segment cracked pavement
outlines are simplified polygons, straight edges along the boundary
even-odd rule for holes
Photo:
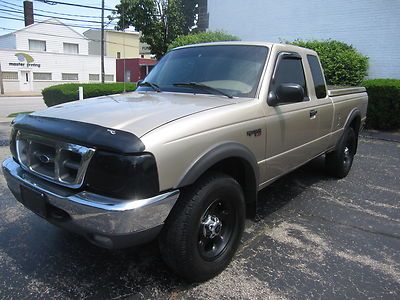
[[[400,143],[396,143],[362,138],[351,172],[345,179],[338,180],[328,177],[324,171],[323,158],[319,158],[276,182],[261,192],[256,221],[248,221],[240,249],[228,268],[216,278],[201,284],[187,284],[168,271],[160,258],[156,242],[139,247],[115,251],[110,251],[95,247],[79,236],[66,232],[49,224],[26,209],[14,199],[6,187],[4,177],[0,177],[0,299],[55,298],[61,299],[74,298],[118,299],[123,298],[217,299],[244,298],[252,299],[347,298],[363,299],[368,298],[400,299],[400,164]],[[8,147],[0,147],[0,160],[9,155]]]

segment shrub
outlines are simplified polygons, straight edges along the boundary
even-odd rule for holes
[[[310,40],[312,41],[295,40],[292,44],[313,50],[317,52],[320,58],[325,75],[327,84],[334,85],[355,86],[360,85],[363,80],[368,73],[368,58],[360,53],[352,46],[336,40]]]
[[[45,103],[48,107],[63,103],[74,101],[79,99],[78,89],[81,85],[83,88],[83,92],[84,98],[88,98],[107,95],[116,94],[120,93],[124,91],[124,83],[89,83],[85,84],[73,83],[66,83],[68,84],[63,84],[51,86],[42,90],[43,99]],[[133,91],[136,89],[136,85],[132,83],[126,83],[125,85],[126,91]]]
[[[174,48],[186,45],[204,43],[210,42],[227,41],[236,41],[241,40],[236,36],[225,33],[221,31],[210,31],[208,32],[203,32],[192,34],[181,36],[176,39],[169,45],[168,49],[170,50]]]
[[[362,85],[366,87],[369,98],[367,117],[367,127],[376,129],[391,130],[400,128],[400,80],[396,79],[374,79],[364,81]]]

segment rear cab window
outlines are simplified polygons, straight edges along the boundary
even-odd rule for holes
[[[316,96],[318,99],[325,98],[327,94],[325,82],[321,67],[317,56],[308,54],[307,58],[310,68],[313,80],[314,83]]]

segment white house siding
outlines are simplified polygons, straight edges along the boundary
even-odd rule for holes
[[[9,34],[1,36],[0,37],[0,48],[13,49],[17,48],[16,47],[16,39],[14,34]]]
[[[38,23],[25,28],[14,33],[16,37],[16,49],[29,50],[29,39],[38,40],[46,40],[46,52],[60,53],[64,53],[63,43],[73,43],[79,45],[79,54],[86,55],[88,54],[88,42],[86,38],[82,35],[74,31],[70,28],[54,20],[49,20],[48,23]],[[51,22],[56,24],[49,23]]]
[[[329,0],[282,0],[278,1],[254,0],[250,1],[242,0],[208,0],[209,30],[222,30],[238,36],[243,40],[253,40],[277,42],[282,41],[292,41],[296,39],[336,39],[353,45],[362,53],[370,58],[369,78],[400,78],[400,0]]]
[[[39,92],[44,88],[56,84],[72,82],[89,82],[89,74],[100,74],[100,56],[53,53],[32,51],[12,50],[6,50],[0,49],[0,60],[2,63],[2,72],[18,72],[18,78],[17,80],[4,79],[4,87],[6,93],[22,91],[21,86],[23,80],[24,72],[28,72],[30,81],[29,86],[25,91],[35,91]],[[115,82],[116,66],[115,58],[105,57],[105,74],[113,74]],[[15,55],[19,51],[30,55],[34,60],[28,67],[26,61],[20,62]],[[52,80],[33,80],[33,72],[42,73],[52,73]],[[79,77],[79,81],[70,81],[62,80],[62,73],[77,73]],[[23,65],[15,65],[19,63]]]

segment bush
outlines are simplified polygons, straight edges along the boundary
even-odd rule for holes
[[[368,58],[357,51],[352,45],[348,45],[342,42],[334,40],[323,40],[319,41],[315,40],[307,41],[299,40],[295,40],[292,44],[316,51],[319,55],[326,79],[328,85],[356,86],[361,84],[363,80],[368,74]]]
[[[83,89],[84,98],[88,98],[107,95],[116,94],[120,93],[124,91],[124,83],[89,83],[85,84],[73,83],[66,83],[68,84],[63,84],[51,86],[42,90],[42,93],[45,104],[49,107],[63,103],[74,101],[79,99],[79,94],[78,90],[81,85]],[[132,83],[126,83],[125,85],[126,91],[133,91],[136,89],[136,85]]]
[[[219,31],[214,31],[216,32],[209,31],[211,32],[204,32],[186,35],[185,36],[181,36],[173,41],[169,46],[168,49],[170,50],[177,47],[193,44],[205,43],[209,42],[228,41],[236,41],[241,40],[236,36],[232,35]]]
[[[364,81],[362,85],[366,87],[369,98],[367,117],[367,127],[376,129],[391,130],[400,128],[400,80],[392,79],[374,79]]]

